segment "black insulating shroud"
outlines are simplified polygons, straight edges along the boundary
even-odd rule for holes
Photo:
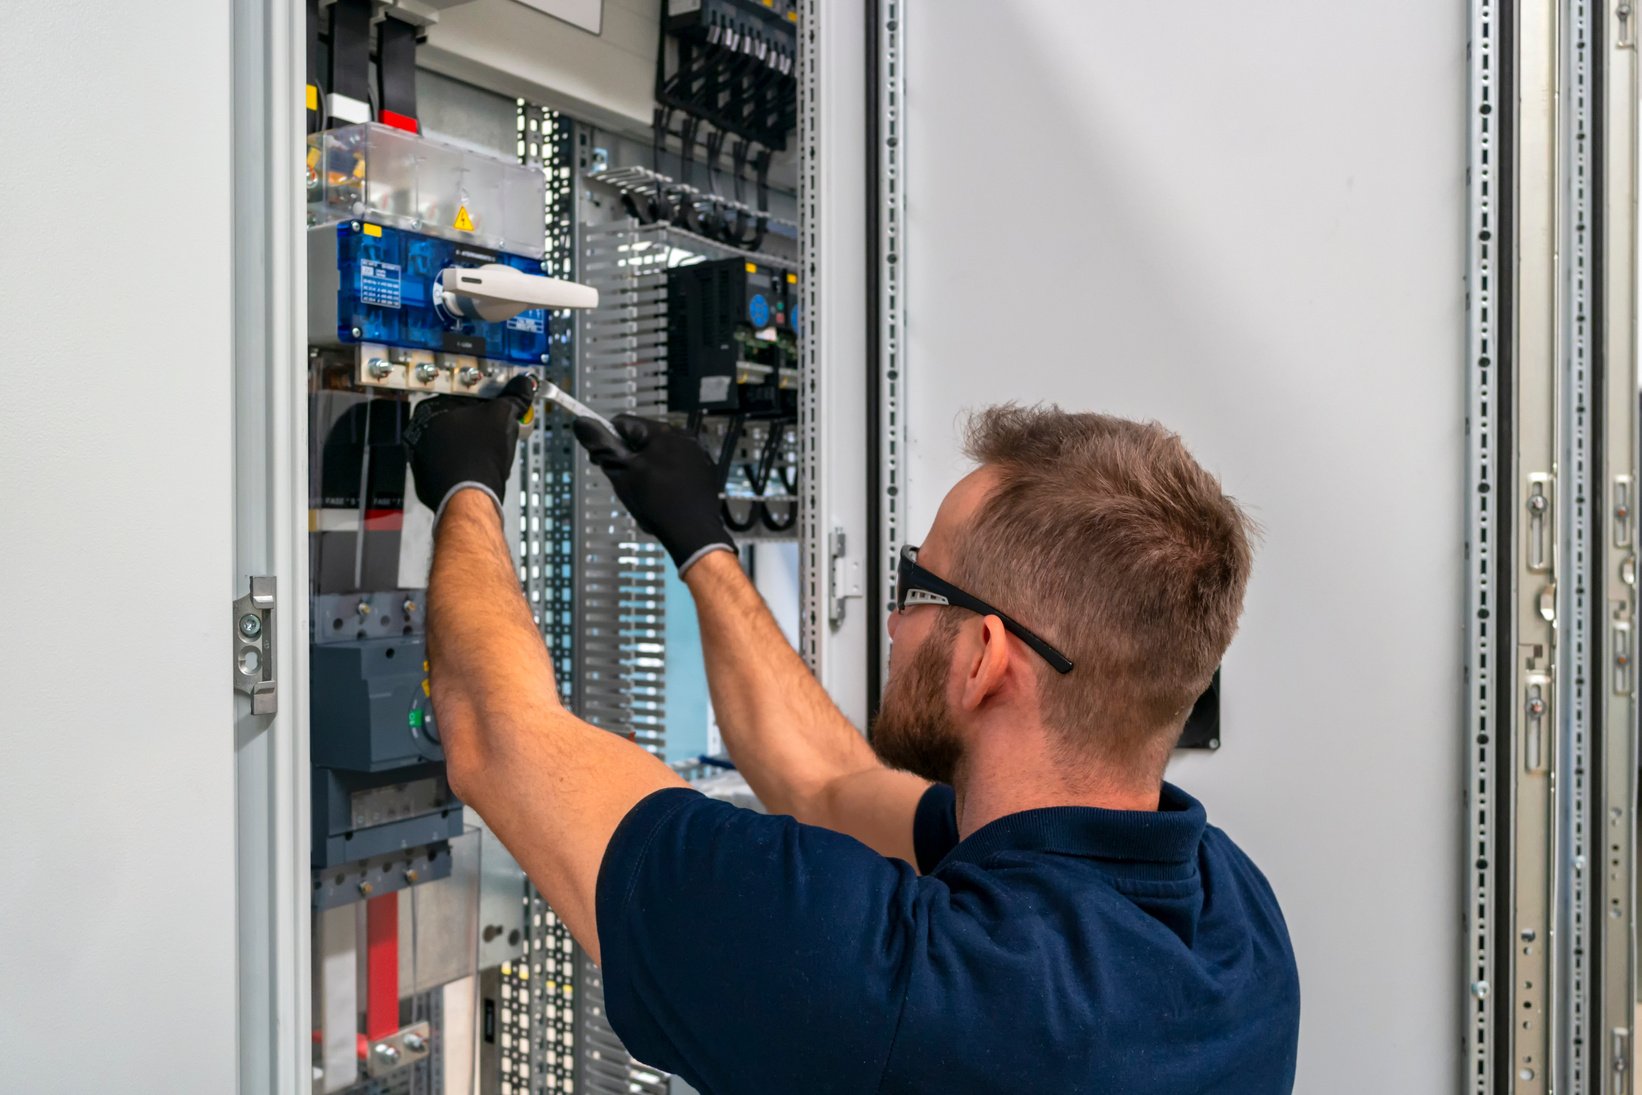
[[[1220,670],[1216,669],[1209,686],[1196,702],[1187,719],[1177,747],[1184,749],[1219,749],[1221,742],[1220,709]]]

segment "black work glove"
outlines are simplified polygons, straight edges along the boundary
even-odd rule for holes
[[[493,400],[481,400],[460,396],[435,396],[418,404],[404,435],[418,499],[436,513],[436,523],[451,496],[459,489],[473,486],[488,493],[501,511],[501,497],[516,460],[520,421],[531,409],[537,381],[526,373],[513,379]]]
[[[716,465],[693,435],[665,423],[630,415],[618,415],[613,422],[620,437],[613,437],[600,423],[588,418],[577,418],[572,430],[595,464],[605,472],[616,493],[643,530],[655,536],[669,552],[681,575],[700,558],[715,550],[735,550],[735,543],[723,523]]]

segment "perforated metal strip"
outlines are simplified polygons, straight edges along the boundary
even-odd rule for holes
[[[904,245],[905,207],[905,20],[909,5],[903,0],[882,0],[883,23],[880,32],[881,182],[879,220],[882,263],[880,287],[880,330],[882,362],[880,381],[881,538],[871,549],[880,553],[878,598],[883,619],[894,611],[894,584],[899,548],[904,539],[903,458],[906,434],[902,402],[906,383],[906,319],[907,265]],[[888,679],[888,645],[883,646],[879,679]]]
[[[1564,355],[1559,476],[1567,511],[1559,526],[1563,529],[1558,648],[1564,727],[1561,735],[1558,862],[1563,883],[1558,904],[1557,1046],[1558,1091],[1578,1095],[1587,1092],[1590,1072],[1589,1024],[1591,888],[1588,875],[1592,748],[1590,704],[1592,519],[1589,497],[1593,483],[1592,424],[1593,374],[1591,364],[1593,317],[1592,272],[1594,223],[1602,214],[1592,203],[1592,163],[1595,123],[1593,62],[1596,6],[1589,0],[1569,0],[1563,36],[1566,78],[1563,127],[1566,163],[1563,208],[1563,302]]]
[[[577,677],[581,716],[660,755],[664,749],[664,587],[669,560],[661,549],[641,533],[602,475],[579,450],[575,455],[577,557],[582,569],[576,623]],[[600,290],[600,307],[580,317],[573,393],[607,417],[626,412],[656,417],[666,406],[666,242],[628,221],[581,230],[577,277]],[[597,969],[582,954],[576,1016],[577,1088],[592,1095],[660,1095],[667,1090],[667,1077],[633,1061],[607,1023]]]
[[[825,554],[825,535],[817,503],[817,485],[820,480],[818,367],[823,325],[817,271],[821,256],[819,228],[818,117],[816,28],[822,0],[802,0],[799,25],[799,178],[801,295],[805,334],[800,347],[801,374],[799,392],[800,515],[798,524],[800,552],[800,651],[812,672],[818,670],[822,630],[828,625],[825,604],[828,561]]]
[[[503,1016],[501,1046],[502,1095],[574,1090],[574,1010],[577,968],[574,941],[539,893],[526,881],[521,898],[525,906],[524,954],[502,969]],[[526,447],[519,527],[521,580],[535,618],[551,650],[561,698],[574,710],[579,708],[574,627],[577,580],[573,482],[575,442],[561,416],[541,412]],[[540,166],[545,175],[544,242],[548,271],[554,277],[574,278],[575,236],[574,138],[571,121],[539,105],[517,101],[518,157],[522,163]],[[551,318],[549,377],[561,384],[573,374],[575,320],[570,312],[555,312]]]
[[[1500,217],[1500,143],[1498,137],[1500,100],[1499,14],[1495,0],[1472,0],[1469,61],[1470,113],[1468,180],[1469,233],[1468,238],[1467,395],[1468,402],[1467,651],[1466,727],[1468,736],[1467,858],[1470,863],[1465,911],[1467,996],[1464,1083],[1472,1095],[1494,1095],[1494,923],[1497,898],[1493,884],[1497,841],[1493,808],[1495,740],[1495,675],[1499,654],[1494,648],[1498,614],[1505,609],[1498,595],[1494,508],[1501,499],[1497,431],[1496,374],[1500,332],[1498,308],[1501,278],[1510,276],[1498,267],[1498,233],[1511,231]]]

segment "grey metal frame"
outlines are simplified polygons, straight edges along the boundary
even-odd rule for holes
[[[276,716],[252,715],[248,697],[234,696],[237,869],[239,1091],[246,1095],[307,1090],[312,1076],[310,977],[308,713],[306,639],[308,635],[306,381],[302,360],[306,327],[304,207],[299,151],[303,145],[304,19],[302,7],[263,0],[235,0],[232,6],[234,230],[234,508],[235,594],[252,575],[273,576],[285,596],[278,606]]]
[[[1469,747],[1467,952],[1470,993],[1465,1082],[1473,1092],[1630,1092],[1635,995],[1634,872],[1636,748],[1633,659],[1636,436],[1637,79],[1632,10],[1611,0],[1473,0],[1471,66],[1469,401]]]
[[[880,557],[878,589],[871,591],[884,618],[894,611],[894,581],[900,545],[905,541],[902,459],[907,441],[901,402],[906,388],[906,334],[907,264],[903,236],[906,219],[905,194],[905,78],[906,20],[910,6],[905,0],[881,0],[877,79],[880,122],[878,156],[879,295],[879,342],[881,357],[879,376],[879,459],[881,477],[879,542],[871,547]],[[889,648],[884,644],[878,679],[887,680]]]
[[[1638,788],[1635,618],[1636,489],[1638,462],[1637,274],[1639,117],[1636,12],[1628,0],[1606,0],[1597,16],[1601,69],[1595,92],[1601,104],[1600,161],[1601,250],[1595,267],[1600,270],[1600,328],[1594,338],[1601,368],[1593,389],[1593,404],[1601,420],[1589,479],[1595,489],[1593,596],[1597,644],[1590,677],[1596,746],[1593,848],[1592,940],[1597,961],[1592,1012],[1593,1068],[1599,1068],[1603,1095],[1631,1095],[1635,1090],[1636,937],[1635,890],[1636,805]]]

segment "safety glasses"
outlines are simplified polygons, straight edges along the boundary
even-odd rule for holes
[[[983,615],[997,616],[1005,628],[1041,656],[1059,673],[1066,674],[1072,670],[1073,664],[1068,658],[1024,626],[997,609],[934,575],[917,564],[918,547],[905,544],[899,557],[896,588],[896,607],[900,612],[910,605],[941,605],[961,608]]]

